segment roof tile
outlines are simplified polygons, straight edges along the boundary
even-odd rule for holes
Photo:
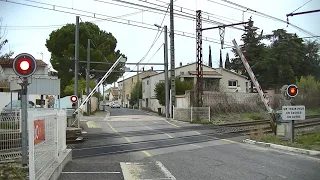
[[[0,59],[0,65],[5,68],[9,68],[12,67],[13,63],[13,59],[11,58],[9,59]],[[42,67],[46,67],[47,65],[44,61],[40,60],[36,60],[37,66]]]

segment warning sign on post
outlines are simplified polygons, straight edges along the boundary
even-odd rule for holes
[[[305,106],[282,106],[282,119],[285,120],[305,120]]]
[[[43,120],[35,120],[34,123],[34,144],[37,144],[45,140],[45,121]]]

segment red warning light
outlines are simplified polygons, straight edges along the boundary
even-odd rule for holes
[[[13,69],[16,75],[20,76],[21,77],[28,77],[34,74],[37,68],[36,61],[33,56],[32,56],[29,54],[23,53],[16,56],[13,62]]]
[[[72,103],[76,103],[78,101],[78,97],[76,95],[72,95],[70,98],[70,99]]]
[[[290,97],[295,97],[298,93],[298,89],[296,85],[289,85],[287,89],[287,95]]]

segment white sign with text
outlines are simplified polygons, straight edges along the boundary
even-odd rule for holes
[[[305,120],[305,106],[282,106],[282,119],[285,120]]]

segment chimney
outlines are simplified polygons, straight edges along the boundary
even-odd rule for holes
[[[182,62],[180,62],[180,68],[182,66]]]

